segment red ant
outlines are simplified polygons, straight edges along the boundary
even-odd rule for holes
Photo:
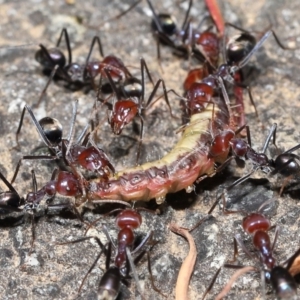
[[[93,270],[103,251],[106,255],[106,270],[100,281],[98,289],[98,295],[99,299],[103,299],[109,295],[110,299],[116,299],[120,291],[121,285],[121,281],[129,276],[129,266],[131,269],[139,292],[142,297],[143,293],[138,281],[138,277],[135,268],[135,263],[132,256],[140,253],[144,246],[150,241],[152,241],[153,233],[151,230],[140,243],[140,244],[133,249],[135,237],[133,229],[134,230],[140,227],[142,222],[142,217],[137,210],[126,208],[119,213],[116,218],[116,224],[119,229],[117,241],[117,246],[114,242],[108,232],[108,230],[105,225],[102,225],[103,230],[109,241],[107,250],[106,248],[99,238],[92,236],[86,237],[73,241],[65,243],[59,243],[59,245],[81,242],[92,238],[95,239],[101,250],[101,251],[85,276],[79,288],[78,293],[80,292],[88,274]],[[151,277],[152,285],[157,292],[162,293],[154,286],[150,264],[150,259],[148,251],[148,266]],[[111,255],[111,247],[113,247],[116,251],[115,257],[113,265],[110,265]]]
[[[73,143],[74,127],[77,111],[77,102],[75,102],[69,135],[66,139],[62,139],[62,126],[58,120],[50,117],[45,117],[38,122],[30,107],[26,105],[25,106],[22,112],[18,129],[16,133],[16,141],[19,146],[18,138],[23,122],[25,112],[28,112],[40,136],[52,155],[50,156],[45,155],[41,156],[23,156],[17,165],[16,170],[12,179],[14,183],[23,159],[32,160],[38,159],[49,160],[63,160],[64,168],[68,170],[71,168],[72,172],[79,173],[74,171],[75,170],[74,165],[81,166],[83,169],[95,172],[100,176],[107,179],[110,174],[115,172],[115,170],[104,151],[96,146],[94,142],[90,139],[89,141],[93,146],[86,146],[87,142],[87,138],[83,139],[89,126],[87,125],[75,143]]]
[[[124,127],[128,124],[137,116],[139,117],[141,126],[140,131],[140,136],[137,154],[136,162],[138,163],[140,155],[141,146],[144,133],[144,119],[145,111],[149,108],[160,85],[162,85],[164,98],[169,108],[171,116],[174,117],[172,113],[171,105],[170,105],[165,85],[164,80],[160,79],[156,82],[152,91],[148,98],[147,102],[145,104],[145,88],[144,73],[141,67],[142,80],[138,83],[138,87],[130,90],[129,91],[128,86],[121,86],[123,90],[122,94],[117,87],[111,76],[109,69],[104,69],[104,71],[114,92],[114,99],[112,105],[109,105],[110,110],[111,110],[108,118],[108,122],[111,126],[112,130],[116,135],[120,135]],[[100,99],[100,101],[106,104],[107,100]]]
[[[252,243],[258,255],[254,255],[247,249],[240,236],[237,234],[234,239],[234,258],[233,263],[235,261],[238,254],[237,244],[241,247],[244,252],[252,259],[258,260],[262,266],[261,272],[265,275],[261,277],[264,278],[272,284],[277,296],[281,299],[290,299],[297,294],[296,290],[297,288],[296,283],[293,277],[288,271],[294,260],[299,254],[300,248],[290,260],[289,265],[285,268],[277,265],[273,252],[278,236],[278,227],[276,230],[273,243],[271,243],[270,237],[268,231],[273,228],[268,218],[259,212],[262,208],[271,201],[269,200],[262,205],[258,210],[258,212],[247,214],[242,221],[243,231],[252,236]],[[211,289],[221,269],[221,267],[215,275],[204,295],[202,299],[204,299],[207,294]],[[224,268],[243,268],[243,266],[225,263]],[[234,213],[238,211],[227,211],[227,213]],[[263,294],[265,294],[265,289],[263,284]],[[219,299],[221,294],[216,297]]]

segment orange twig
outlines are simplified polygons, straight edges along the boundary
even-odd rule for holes
[[[225,25],[219,6],[217,0],[205,0],[206,5],[214,22],[215,23],[221,37],[222,35],[223,37],[225,29]]]
[[[216,297],[215,300],[220,300],[224,297],[226,296],[226,295],[230,290],[233,284],[238,278],[239,277],[244,274],[251,271],[256,271],[256,269],[254,267],[249,266],[242,268],[235,272],[223,289]]]
[[[175,294],[176,300],[188,300],[188,291],[190,278],[192,275],[194,268],[195,263],[196,261],[197,251],[196,246],[194,240],[192,236],[187,229],[184,229],[180,227],[173,223],[169,224],[169,229],[175,233],[176,233],[184,237],[188,242],[190,247],[189,252],[187,256],[183,262],[181,268],[180,268],[177,280],[175,290]]]

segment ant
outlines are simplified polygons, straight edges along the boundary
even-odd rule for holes
[[[157,41],[157,56],[159,61],[161,57],[159,44],[167,45],[175,50],[175,55],[191,58],[192,55],[201,61],[209,60],[210,62],[214,62],[219,53],[218,49],[219,39],[216,34],[208,30],[201,32],[198,29],[201,25],[203,21],[199,24],[197,28],[192,27],[189,15],[194,1],[190,0],[181,29],[178,29],[176,22],[173,16],[164,13],[158,14],[156,13],[150,0],[146,0],[152,12],[153,16],[151,27]]]
[[[45,185],[41,190],[37,190],[37,183],[35,173],[32,169],[31,173],[32,175],[32,184],[33,190],[27,194],[25,198],[20,196],[20,195],[9,181],[5,177],[0,171],[0,178],[10,191],[0,192],[0,209],[11,212],[20,212],[24,211],[29,213],[32,217],[32,236],[31,245],[29,253],[32,253],[35,237],[35,229],[34,214],[36,210],[39,206],[45,195],[47,195],[47,199],[46,201],[47,205],[47,209],[65,208],[67,206],[59,205],[48,205],[53,199],[55,195],[52,183],[52,177],[50,182]]]
[[[115,173],[115,170],[108,157],[103,150],[96,146],[92,139],[87,140],[89,135],[86,135],[89,123],[84,129],[75,143],[73,143],[74,129],[76,118],[78,101],[76,101],[73,108],[73,114],[71,120],[71,125],[69,134],[67,138],[63,139],[62,125],[56,118],[46,117],[38,121],[33,113],[31,108],[27,105],[24,106],[21,116],[19,125],[16,134],[16,139],[17,145],[19,145],[18,138],[22,126],[25,113],[27,111],[39,134],[42,140],[49,150],[51,155],[31,156],[23,156],[19,161],[12,179],[12,182],[14,182],[18,173],[22,160],[34,160],[38,159],[47,160],[56,160],[64,162],[60,167],[70,172],[70,168],[73,173],[79,173],[75,170],[74,165],[77,165],[88,171],[96,172],[97,175],[107,179],[110,174]],[[92,146],[87,146],[88,141]]]
[[[286,268],[278,265],[274,256],[273,252],[278,236],[279,231],[277,225],[273,242],[272,244],[268,231],[274,228],[267,217],[260,212],[263,207],[269,203],[272,199],[261,205],[257,212],[246,214],[242,221],[243,231],[252,237],[252,243],[258,255],[253,255],[246,247],[239,234],[235,235],[234,242],[234,258],[229,265],[229,263],[224,264],[224,268],[243,268],[243,266],[231,264],[236,260],[238,253],[237,245],[239,245],[247,256],[254,260],[258,260],[262,267],[260,271],[264,274],[263,278],[272,284],[277,296],[281,299],[291,299],[297,295],[297,288],[296,283],[293,277],[289,272],[289,269],[298,255],[299,255],[300,249],[294,254]],[[202,299],[204,299],[207,294],[211,289],[221,269],[221,267],[213,278]],[[246,213],[242,211],[223,211],[226,213],[234,213],[239,212]],[[224,294],[220,293],[216,299],[220,299]],[[265,294],[265,288],[263,283],[263,294]],[[257,268],[252,268],[253,270],[257,270]]]
[[[71,49],[69,36],[66,28],[63,28],[61,32],[58,40],[56,44],[56,47],[47,49],[44,45],[40,44],[40,49],[35,53],[35,58],[43,67],[46,74],[51,72],[50,81],[55,75],[68,83],[80,88],[85,84],[89,83],[84,77],[84,72],[86,64],[83,66],[77,63],[72,62],[72,53]],[[101,42],[99,37],[95,36],[92,41],[87,59],[87,62],[92,52],[94,45],[97,44],[99,49],[99,52],[102,58],[104,56]],[[63,37],[64,37],[67,48],[68,56],[68,61],[64,53],[58,48],[61,42]],[[52,71],[55,70],[55,72],[51,73]]]
[[[144,133],[144,121],[145,111],[149,108],[160,85],[162,85],[164,98],[167,104],[170,111],[171,116],[174,117],[172,113],[172,109],[169,101],[165,84],[163,79],[159,79],[156,83],[151,93],[148,98],[147,102],[145,104],[145,86],[144,75],[142,71],[142,79],[140,85],[138,84],[137,88],[129,90],[123,85],[123,91],[121,94],[112,78],[109,70],[105,69],[106,75],[114,92],[114,96],[113,103],[109,105],[110,112],[108,118],[108,122],[111,126],[113,133],[117,135],[120,135],[124,127],[129,123],[137,116],[139,117],[140,121],[140,135],[138,148],[136,162],[138,163],[140,155],[141,147],[142,142]],[[102,103],[107,103],[106,98],[105,100],[99,99]]]
[[[235,186],[245,181],[255,172],[259,169],[265,169],[267,168],[271,175],[280,174],[286,178],[280,190],[279,195],[281,195],[286,184],[295,174],[299,173],[300,169],[299,163],[295,160],[300,160],[299,156],[295,155],[293,152],[300,148],[300,144],[297,145],[278,155],[275,159],[267,157],[265,153],[272,137],[273,137],[273,143],[276,147],[276,134],[277,124],[275,123],[271,128],[263,146],[262,152],[257,152],[252,148],[251,143],[250,131],[248,126],[243,126],[246,127],[248,141],[234,137],[244,128],[242,127],[234,133],[232,130],[226,130],[215,136],[210,149],[209,156],[214,157],[222,156],[223,153],[228,153],[230,147],[232,151],[232,155],[216,170],[219,172],[233,159],[239,160],[242,159],[248,159],[253,163],[254,167],[252,171],[239,179],[226,188],[227,191],[231,189]],[[208,213],[212,212],[219,201],[218,198]]]
[[[71,88],[79,89],[87,85],[92,85],[93,88],[96,89],[95,79],[97,75],[101,74],[101,79],[107,75],[102,71],[106,68],[109,69],[111,75],[115,82],[121,82],[128,78],[134,78],[125,66],[122,60],[113,55],[104,56],[102,44],[100,39],[97,35],[93,38],[86,61],[83,65],[72,62],[72,54],[69,37],[67,29],[63,28],[55,48],[48,49],[40,43],[40,48],[35,55],[36,60],[43,66],[45,73],[50,73],[49,79],[36,105],[34,106],[39,106],[46,91],[50,83],[55,76],[71,85]],[[89,62],[94,46],[97,45],[99,53],[102,58],[101,62],[100,60]],[[58,48],[63,37],[64,37],[67,46],[68,56],[68,62],[63,52]],[[100,90],[111,93],[111,88],[107,87],[104,83]],[[151,81],[153,81],[146,66],[146,70]],[[103,83],[100,79],[100,85]]]
[[[208,49],[204,49],[204,53],[207,53],[206,60],[202,67],[190,70],[184,82],[184,90],[187,91],[194,82],[200,82],[205,78],[210,76],[213,77],[220,76],[225,81],[233,85],[233,91],[235,98],[235,104],[237,112],[236,122],[241,126],[245,124],[243,96],[242,89],[247,89],[251,103],[255,110],[256,116],[258,116],[257,109],[253,99],[250,87],[242,83],[243,78],[242,69],[248,62],[252,56],[262,45],[271,34],[273,35],[277,44],[284,50],[290,50],[292,49],[283,45],[273,30],[267,30],[257,42],[256,38],[247,31],[230,23],[225,24],[241,31],[241,34],[233,37],[227,42],[223,52],[223,60],[227,63],[217,66],[219,51],[219,45],[217,42],[208,44]],[[225,35],[223,43],[225,46]]]
[[[101,250],[101,251],[85,276],[79,288],[78,293],[80,292],[85,281],[88,275],[92,270],[94,268],[102,253],[106,253],[106,270],[100,281],[98,289],[98,298],[103,299],[109,295],[110,299],[116,299],[119,294],[121,286],[121,281],[126,278],[128,278],[130,268],[131,268],[139,293],[143,295],[142,289],[139,284],[138,277],[135,267],[135,262],[132,256],[142,252],[141,251],[148,242],[152,243],[153,233],[151,230],[140,243],[140,244],[133,249],[135,238],[134,230],[140,228],[142,221],[142,216],[136,209],[127,208],[122,210],[116,217],[116,224],[119,229],[117,243],[116,245],[109,234],[106,226],[102,225],[103,230],[109,241],[108,248],[102,243],[98,237],[91,236],[82,238],[74,241],[64,243],[60,243],[57,245],[65,245],[65,244],[81,242],[92,238],[95,239]],[[157,292],[161,293],[154,285],[153,278],[150,266],[150,258],[147,250],[148,268],[150,273],[152,285]],[[110,264],[112,246],[116,252],[113,265]],[[98,221],[97,219],[93,224]],[[112,211],[114,212],[119,209]]]

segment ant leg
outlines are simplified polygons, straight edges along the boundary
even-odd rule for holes
[[[18,137],[20,133],[23,122],[25,111],[27,110],[34,125],[37,129],[40,136],[40,137],[43,141],[47,147],[52,148],[52,144],[51,143],[47,137],[42,127],[38,121],[33,113],[31,108],[26,104],[25,105],[22,112],[18,128],[16,134],[16,142],[19,148],[19,144]]]
[[[186,24],[189,23],[188,21],[191,9],[193,4],[193,0],[189,0],[189,2],[188,9],[187,9],[183,23],[181,27],[182,31],[184,31],[185,32],[188,25]]]
[[[272,135],[273,137],[273,144],[277,149],[276,142],[276,135],[277,125],[278,124],[274,123],[271,128],[267,137],[263,146],[262,153],[265,153],[268,146],[270,142]]]
[[[100,252],[101,253],[99,253],[91,266],[85,275],[82,281],[78,290],[78,294],[80,293],[85,282],[88,276],[94,268],[95,267],[103,252],[102,248]]]
[[[114,93],[116,96],[117,100],[121,100],[121,96],[119,91],[117,87],[110,74],[110,72],[109,68],[104,68],[104,71],[107,77],[112,88]],[[115,101],[116,101],[115,99],[112,105],[114,108]]]
[[[130,265],[132,273],[136,283],[136,287],[142,298],[143,299],[144,299],[143,292],[141,287],[139,281],[137,273],[132,256],[129,248],[127,246],[126,248],[126,255]]]
[[[136,164],[137,166],[139,161],[141,149],[143,139],[144,131],[144,122],[143,118],[139,113],[138,117],[139,116],[141,124],[140,133],[139,141],[138,144],[138,148],[136,162]]]
[[[33,252],[35,239],[36,239],[36,226],[35,219],[34,210],[32,210],[31,219],[31,228],[32,236],[30,244],[29,255]],[[37,191],[37,183],[35,174],[34,170],[31,171],[32,177],[33,193],[36,193]]]
[[[61,41],[63,36],[64,36],[67,48],[68,54],[68,64],[69,66],[72,62],[72,53],[71,49],[70,44],[69,36],[66,28],[63,28],[61,32],[60,36],[56,44],[56,47],[59,47]]]
[[[288,150],[283,153],[283,154],[290,153],[291,153],[300,148],[300,144],[297,145]]]
[[[20,151],[19,136],[23,123],[23,121],[26,109],[26,107],[25,105],[22,111],[21,116],[18,127],[15,138],[16,140],[17,146],[13,147],[16,149],[19,149]]]
[[[222,267],[220,267],[215,274],[212,279],[209,285],[205,291],[201,299],[202,300],[204,300],[207,295],[212,289],[219,274],[222,269]]]
[[[95,43],[97,43],[99,52],[102,58],[104,57],[102,44],[101,42],[101,38],[100,40],[99,36],[94,36],[94,37],[91,44],[88,55],[86,59],[85,67],[86,67],[88,63],[92,53],[93,49],[95,45]]]
[[[51,72],[51,73],[47,82],[44,88],[41,93],[37,102],[38,103],[33,104],[32,107],[34,108],[38,108],[44,97],[48,88],[54,77],[59,67],[59,65],[55,65],[55,66]]]
[[[151,230],[140,243],[132,252],[132,254],[136,254],[137,253],[142,249],[149,240],[151,241],[153,237],[153,231]]]
[[[59,158],[57,156],[53,156],[41,155],[39,156],[23,156],[19,161],[16,168],[13,176],[11,180],[11,184],[13,184],[15,181],[23,160],[55,160]]]
[[[240,178],[234,182],[229,186],[225,189],[228,191],[234,187],[235,186],[247,180],[252,174],[258,170],[258,168],[255,169],[246,175]],[[219,202],[220,201],[220,197],[219,196],[213,204],[208,213],[209,214],[211,214]]]
[[[159,288],[158,289],[154,283],[154,280],[151,267],[150,255],[149,251],[147,251],[147,255],[148,269],[150,276],[151,284],[153,289],[158,293],[165,298],[167,298],[167,296],[162,293]]]
[[[109,233],[108,234],[108,230],[105,224],[104,226],[103,224],[102,229],[107,238],[110,242],[110,243],[115,250],[117,248]]]
[[[145,69],[148,77],[148,78],[154,87],[154,83],[152,77],[150,73],[147,65],[145,60],[143,59],[145,58],[141,58],[140,60],[140,64],[142,80],[142,96],[144,100],[144,75]]]
[[[99,253],[91,266],[85,275],[82,281],[78,290],[78,293],[80,293],[83,286],[88,276],[96,265],[102,254],[103,253],[107,254],[107,251],[104,244],[102,244],[102,243],[98,237],[86,237],[73,241],[61,243],[57,243],[56,245],[63,245],[76,243],[80,242],[93,238],[95,239],[101,249],[100,253]]]
[[[13,184],[9,182],[1,172],[0,173],[0,177],[1,179],[11,192],[12,192],[18,195],[18,193],[12,185]]]
[[[251,259],[255,260],[257,258],[251,254],[251,253],[246,247],[243,241],[242,240],[241,236],[238,234],[236,234],[235,237],[237,243],[242,249],[247,256]]]
[[[68,155],[73,144],[74,137],[75,131],[75,125],[77,113],[78,103],[78,98],[73,104],[73,108],[71,121],[70,130],[67,139],[68,143],[65,155],[67,156]]]
[[[279,230],[280,232],[280,227],[276,225],[275,230],[274,240],[271,248],[272,252],[274,249],[278,238]]]
[[[153,90],[150,95],[146,104],[145,109],[149,108],[150,106],[150,104],[154,97],[160,84],[162,84],[163,91],[164,95],[165,102],[166,102],[170,111],[171,116],[174,118],[176,118],[177,117],[173,115],[171,106],[169,101],[165,84],[163,79],[159,79],[155,85]],[[161,98],[159,96],[159,98],[157,100]],[[155,103],[154,101],[153,105]]]
[[[238,248],[236,239],[234,237],[234,251],[233,258],[232,260],[228,260],[227,263],[232,264],[236,261],[238,254]]]
[[[272,34],[276,41],[279,46],[280,47],[285,50],[295,50],[283,45],[279,40],[277,36],[273,30],[268,30],[261,38],[256,44],[255,46],[248,54],[237,66],[232,69],[232,71],[238,70],[242,68],[247,64],[249,60],[252,56],[262,45],[268,38],[271,34]]]
[[[279,193],[279,197],[281,197],[282,194],[285,187],[293,177],[295,175],[291,175],[289,176],[286,178],[285,178],[283,183],[280,189]]]

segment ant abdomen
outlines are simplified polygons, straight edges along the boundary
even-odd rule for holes
[[[57,119],[49,117],[43,117],[39,122],[43,130],[45,135],[52,145],[57,145],[61,142],[63,133],[61,124]]]
[[[273,165],[276,171],[282,175],[285,176],[290,176],[296,174],[300,172],[300,167],[296,160],[297,159],[299,159],[300,158],[296,155],[292,153],[283,153],[285,154],[280,154],[274,161]]]
[[[40,63],[44,68],[46,70],[50,70],[51,72],[53,68],[57,65],[61,68],[63,68],[66,64],[66,60],[65,56],[58,48],[54,48],[48,49],[45,52],[44,48],[40,48],[35,54],[35,57],[36,61]],[[47,54],[48,51],[49,57]]]
[[[276,294],[279,300],[280,299],[298,299],[297,294],[297,286],[295,281],[291,274],[284,268],[280,266],[276,266],[271,270],[270,275],[270,281]]]
[[[162,13],[157,15],[158,19],[157,21],[158,21],[161,27],[163,33],[170,37],[170,36],[174,35],[177,31],[177,27],[175,18],[169,14]],[[154,19],[153,19],[151,23],[151,27],[154,32],[161,30],[159,29],[157,25]]]
[[[104,274],[101,279],[99,284],[98,291],[98,300],[115,300],[117,297],[119,293],[121,285],[121,276],[120,272],[118,268],[114,266],[111,266]]]
[[[255,37],[247,33],[242,33],[242,34],[232,37],[229,41],[226,46],[226,55],[228,63],[229,64],[236,64],[242,61],[251,51],[255,47],[256,43],[256,41]]]

